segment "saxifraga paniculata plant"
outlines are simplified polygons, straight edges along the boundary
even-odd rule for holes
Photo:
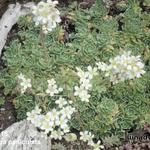
[[[75,27],[74,32],[69,32],[69,40],[66,42],[59,42],[60,36],[66,32],[62,25],[57,26],[53,31],[47,34],[44,41],[44,48],[40,43],[39,32],[41,27],[35,27],[29,16],[20,20],[19,25],[21,29],[18,33],[20,38],[13,40],[8,48],[7,48],[3,58],[7,66],[0,74],[0,86],[4,88],[4,95],[15,95],[13,102],[17,111],[18,120],[26,118],[26,113],[32,111],[37,104],[45,114],[56,106],[55,102],[59,97],[60,95],[73,102],[73,105],[77,110],[71,119],[70,123],[70,127],[82,131],[91,131],[97,139],[102,139],[111,135],[116,135],[120,138],[124,136],[125,129],[129,129],[135,127],[142,127],[146,123],[150,123],[150,105],[149,101],[150,93],[150,53],[149,49],[150,41],[149,27],[150,18],[149,14],[140,8],[138,1],[129,1],[124,12],[115,16],[109,16],[109,13],[101,1],[98,0],[89,10],[84,10],[79,8],[71,9],[72,7],[64,11],[65,16],[70,20]],[[124,81],[113,84],[109,79],[105,77],[105,72],[101,71],[90,80],[92,88],[87,90],[91,95],[85,100],[90,102],[81,101],[81,95],[78,94],[74,99],[74,87],[80,84],[79,78],[76,72],[76,66],[86,72],[89,65],[94,69],[96,62],[103,62],[107,64],[111,58],[114,58],[124,52],[128,52],[129,50],[134,57],[140,55],[146,72],[142,76],[142,77]],[[44,94],[47,89],[47,80],[52,79],[53,78],[56,80],[58,85],[63,88],[63,95],[59,94],[55,97],[47,96]],[[31,79],[32,83],[32,88],[28,88],[26,92],[21,93],[18,84],[18,80],[17,76],[22,72],[26,77],[26,79]],[[122,27],[117,23],[122,22]]]

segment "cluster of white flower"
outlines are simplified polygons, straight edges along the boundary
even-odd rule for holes
[[[61,19],[60,18],[60,13],[58,9],[57,10],[56,6],[58,3],[58,1],[55,1],[47,0],[47,2],[42,2],[44,1],[39,2],[36,6],[33,6],[33,8],[32,12],[34,16],[33,20],[34,20],[36,25],[42,25],[42,28],[45,34],[49,32],[49,31],[53,31],[51,30],[56,27],[57,23],[60,23]]]
[[[42,110],[38,108],[40,107],[36,106],[35,109],[30,112],[27,112],[27,117],[28,115],[27,120],[30,120],[34,125],[36,121],[37,122],[38,119],[40,121],[40,118],[42,120],[42,118],[43,117],[39,118],[41,117],[37,118],[39,114],[40,114]],[[40,123],[42,122],[40,122],[39,121],[38,126],[39,126],[39,123]]]
[[[54,96],[55,94],[59,94],[58,93],[63,91],[64,90],[60,87],[58,88],[57,84],[56,86],[56,81],[53,79],[47,81],[48,83],[48,90],[47,88],[46,93],[50,95],[50,96]]]
[[[70,103],[65,100],[65,99],[61,97],[62,98],[58,98],[60,99],[56,101],[56,105],[57,103],[59,107],[60,108],[56,109],[55,108],[45,114],[46,115],[41,114],[41,109],[40,109],[37,107],[33,110],[32,111],[27,113],[27,120],[30,120],[32,124],[33,124],[40,129],[46,134],[50,133],[51,138],[58,139],[62,139],[62,136],[64,136],[64,134],[68,133],[70,129],[68,124],[70,120],[72,115],[75,111],[75,108],[68,104]]]
[[[103,147],[105,146],[101,145],[101,141],[100,140],[96,143],[93,141],[94,135],[90,133],[92,132],[85,131],[84,132],[80,132],[80,140],[83,140],[81,141],[87,142],[88,145],[93,147],[93,150],[99,150],[105,148]]]
[[[93,68],[90,66],[88,66],[87,69],[88,71],[85,72],[83,71],[79,68],[78,67],[76,68],[78,72],[77,73],[77,74],[80,79],[80,86],[75,86],[74,89],[75,89],[74,96],[79,96],[81,100],[82,101],[89,102],[89,100],[90,96],[89,91],[92,87],[91,81],[93,78],[93,76],[97,75],[97,70],[96,66],[95,68]]]
[[[145,73],[144,69],[144,65],[141,61],[140,56],[132,56],[130,51],[126,52],[125,52],[121,55],[119,55],[114,58],[109,60],[110,64],[108,65],[102,62],[97,63],[98,69],[100,69],[102,71],[106,71],[106,72],[105,76],[108,77],[108,76],[110,77],[110,81],[114,83],[112,84],[115,84],[121,81],[123,81],[129,79],[139,78]]]
[[[97,65],[99,70],[103,71],[107,71],[108,65],[106,63],[102,62],[99,62],[95,64]]]
[[[80,132],[80,140],[85,141],[83,142],[88,142],[89,145],[94,137],[93,133],[92,135],[91,132],[87,131],[83,131],[85,132]]]
[[[18,75],[18,77],[20,85],[21,93],[25,93],[25,92],[27,89],[32,87],[31,83],[31,79],[26,79],[24,75],[21,73],[22,74]]]

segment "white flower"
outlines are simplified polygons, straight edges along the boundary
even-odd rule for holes
[[[99,150],[105,148],[103,147],[105,146],[101,145],[101,141],[100,140],[96,143],[95,144],[92,140],[91,146],[93,147],[93,150]]]
[[[33,6],[32,11],[33,16],[34,16],[33,20],[34,20],[36,25],[42,25],[42,30],[43,28],[44,33],[48,33],[48,32],[53,30],[56,26],[58,22],[59,24],[61,20],[60,17],[60,13],[58,9],[57,10],[56,6],[58,3],[59,2],[55,1],[48,0],[47,2],[43,2],[43,1],[38,3],[37,5]]]
[[[75,111],[75,108],[69,105],[69,103],[65,103],[65,107],[64,105],[61,107],[57,109],[53,108],[52,110],[48,112],[44,115],[41,114],[42,110],[37,106],[36,105],[35,109],[30,112],[27,113],[27,120],[30,120],[32,124],[36,127],[37,127],[42,130],[44,134],[48,134],[50,133],[51,138],[57,139],[61,139],[64,134],[69,132],[70,130],[69,125],[68,125],[72,115]],[[59,99],[59,100],[64,100],[61,96]],[[56,83],[54,82],[53,82],[54,85]],[[52,82],[50,83],[52,84]]]
[[[98,73],[97,72],[97,68],[96,67],[92,68],[93,67],[89,66],[87,68],[90,80],[91,79],[92,79],[94,75],[95,77]]]
[[[55,86],[48,86],[48,90],[47,88],[46,93],[50,95],[50,96],[54,96],[55,94],[59,93],[58,88],[57,90],[57,85],[53,85]]]
[[[25,78],[25,77],[21,72],[19,76],[18,74],[18,79],[20,80],[24,80]]]
[[[88,91],[81,86],[80,87],[76,86],[75,85],[75,90],[74,94],[75,96],[79,96],[81,100],[82,101],[89,102],[90,94],[89,96]]]
[[[55,6],[58,4],[58,1],[47,0],[47,1],[50,5]]]
[[[97,74],[97,69],[96,67],[92,68],[93,67],[89,66],[87,68],[88,71],[85,72],[80,69],[81,68],[76,67],[77,73],[78,77],[79,75],[80,80],[80,84],[79,88],[78,86],[75,86],[74,89],[75,89],[74,96],[80,96],[78,97],[82,100],[81,101],[89,102],[89,100],[90,96],[89,91],[92,87],[91,81],[95,75],[96,76],[98,73]]]
[[[60,111],[61,114],[63,118],[66,118],[71,119],[71,115],[76,111],[74,107],[70,106],[65,106],[67,107],[63,107]]]
[[[62,88],[58,88],[57,84],[56,86],[56,81],[53,79],[47,81],[48,83],[48,90],[47,88],[46,93],[50,95],[50,96],[54,96],[55,94],[59,94],[58,93],[63,91],[63,89]]]
[[[99,70],[104,71],[106,71],[108,66],[108,65],[103,62],[99,62],[95,64],[97,65]]]
[[[65,133],[71,132],[70,131],[70,130],[69,126],[68,126],[64,128],[63,131]]]
[[[77,73],[77,74],[80,78],[81,82],[82,81],[89,78],[89,76],[88,72],[85,72],[81,70],[81,68],[76,67]]]
[[[32,112],[27,112],[27,120],[31,121],[33,124],[33,120],[36,118],[37,114],[35,112],[31,111]]]
[[[56,119],[59,119],[59,113],[60,112],[56,111],[56,109],[52,109],[54,110],[47,112],[45,116],[45,120],[49,120],[54,122]]]
[[[49,123],[51,127],[55,127],[54,117],[53,117],[51,112],[49,112],[44,116],[43,121],[44,122],[49,122]]]
[[[51,132],[51,138],[58,139],[59,136],[58,135],[57,131],[55,130]]]
[[[38,108],[40,107],[36,106],[35,109],[30,112],[27,112],[27,120],[32,121],[30,122],[36,126],[36,127],[40,127],[43,120],[43,115],[40,115],[40,114],[42,110]]]
[[[52,122],[44,120],[41,126],[41,129],[44,130],[44,131],[46,134],[50,132],[51,131],[53,131],[53,126]]]
[[[52,116],[51,121],[54,117],[54,120],[58,120],[59,118],[59,116],[60,112],[58,111],[54,108],[54,110],[53,108],[51,112]]]
[[[94,135],[92,134],[90,133],[92,132],[86,131],[82,132],[80,132],[80,140],[85,141],[83,142],[87,142],[88,145],[93,147],[93,150],[99,150],[105,148],[103,147],[105,146],[101,145],[101,141],[99,141],[96,143],[93,142]]]
[[[85,131],[84,132],[80,132],[80,140],[84,141],[85,142],[91,142],[94,137],[95,136],[90,133],[92,132]]]
[[[56,105],[57,103],[60,109],[61,108],[67,104],[67,102],[64,98],[60,97],[59,99],[55,101]]]
[[[73,101],[69,100],[68,102],[69,104],[73,104]]]
[[[68,120],[63,118],[64,117],[60,117],[60,119],[56,121],[56,124],[58,127],[59,125],[61,129],[65,129],[68,125],[67,126]]]
[[[97,63],[99,69],[106,72],[105,76],[108,77],[110,77],[110,81],[114,83],[112,84],[115,84],[122,81],[129,79],[139,78],[145,73],[144,69],[144,65],[141,61],[140,56],[132,56],[130,50],[129,52],[125,52],[121,55],[119,55],[114,58],[109,60],[110,64],[108,65],[104,65],[106,64],[102,63],[103,62]]]
[[[77,74],[80,78],[80,83],[84,82],[84,80],[91,80],[93,77],[94,76],[98,74],[97,72],[97,68],[96,67],[92,68],[93,67],[89,66],[87,68],[88,71],[85,72],[80,69],[81,68],[76,67],[77,73]]]
[[[31,84],[31,79],[25,79],[19,84],[26,89],[29,87],[29,89],[32,85]]]
[[[55,85],[56,83],[56,81],[52,78],[51,80],[47,80],[48,84],[51,85]]]
[[[52,130],[50,137],[56,139],[54,140],[58,139],[61,140],[63,135],[65,134],[60,130],[54,130],[53,132]]]
[[[54,117],[52,117],[52,113],[50,112],[46,113],[46,115],[44,116],[44,120],[48,121],[53,120],[54,120]]]
[[[18,77],[20,85],[21,93],[25,93],[25,92],[27,89],[32,87],[31,83],[31,79],[26,79],[24,75],[21,73],[22,74],[18,75]]]
[[[36,114],[40,114],[42,110],[37,106],[33,109],[35,110],[31,110],[34,111]]]
[[[86,90],[88,90],[92,88],[92,85],[90,79],[85,79],[84,81],[83,79],[81,83],[80,81],[80,86]]]
[[[44,115],[37,115],[32,119],[31,123],[32,122],[36,127],[41,128],[42,124],[44,120]]]
[[[79,75],[80,81],[81,86],[88,90],[88,89],[92,87],[92,86],[90,82],[91,79],[89,78],[91,77],[89,73],[90,72],[83,72],[80,68],[76,67],[76,68],[78,72],[77,73],[78,77]]]

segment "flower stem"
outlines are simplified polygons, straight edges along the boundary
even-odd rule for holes
[[[45,43],[44,42],[45,38],[45,34],[43,32],[41,28],[40,33],[40,41],[42,48],[45,48]]]

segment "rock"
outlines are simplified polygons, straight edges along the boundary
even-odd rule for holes
[[[9,127],[5,130],[0,133],[0,150],[51,150],[51,142],[50,138],[43,134],[38,131],[29,121],[25,120],[15,123]]]
[[[29,14],[27,13],[31,13],[30,12],[31,7],[35,4],[31,2],[30,3],[24,4],[20,5],[22,4],[16,3],[18,4],[13,4],[9,5],[9,7],[7,11],[5,12],[0,21],[0,35],[1,33],[0,40],[0,55],[1,57],[1,53],[4,46],[6,42],[7,38],[7,36],[13,25],[16,24],[16,23],[20,17]]]

